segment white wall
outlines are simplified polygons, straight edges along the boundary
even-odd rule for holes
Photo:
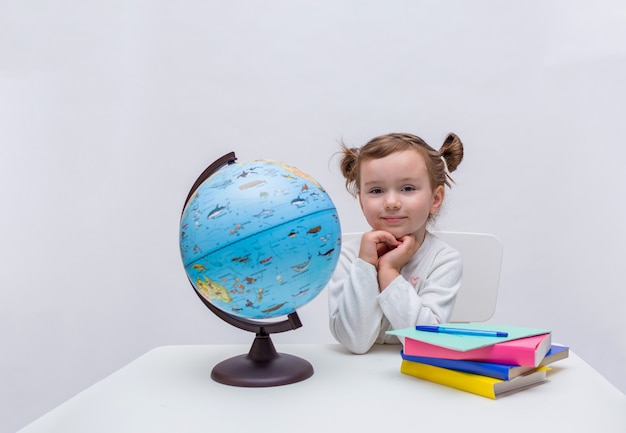
[[[233,149],[241,160],[266,158],[286,161],[312,174],[328,189],[338,208],[346,231],[365,229],[357,204],[345,191],[333,155],[340,139],[357,146],[376,135],[394,131],[416,132],[437,148],[448,131],[458,132],[466,147],[466,158],[458,171],[438,229],[490,232],[500,237],[505,246],[500,296],[494,322],[551,328],[557,341],[567,344],[621,390],[626,392],[626,343],[620,331],[626,328],[623,245],[626,241],[626,175],[623,169],[626,84],[626,7],[619,1],[386,1],[133,1],[3,1],[0,7],[0,345],[0,431],[14,431],[157,345],[251,342],[251,336],[220,321],[199,302],[186,280],[178,252],[178,223],[185,195],[201,171],[214,159]],[[324,304],[316,300],[301,310],[304,328],[274,337],[275,342],[329,341]]]

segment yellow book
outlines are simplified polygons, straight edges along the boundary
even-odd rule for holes
[[[401,373],[416,377],[425,380],[444,385],[493,399],[504,394],[520,390],[545,381],[548,367],[540,367],[526,374],[507,381],[490,377],[443,368],[411,361],[403,360],[401,366]]]

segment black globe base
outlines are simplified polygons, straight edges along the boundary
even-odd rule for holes
[[[309,362],[296,356],[277,352],[272,342],[269,334],[257,334],[249,353],[245,355],[239,355],[225,360],[217,364],[213,369],[211,375],[212,379],[223,384],[242,387],[267,387],[291,384],[307,379],[313,375],[314,369]]]

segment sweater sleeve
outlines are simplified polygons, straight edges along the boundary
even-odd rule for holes
[[[383,313],[378,302],[379,291],[376,270],[372,265],[356,257],[356,253],[353,248],[342,246],[342,252],[339,262],[331,279],[327,286],[329,307],[330,331],[336,340],[354,353],[362,354],[370,349],[381,333],[381,324]]]

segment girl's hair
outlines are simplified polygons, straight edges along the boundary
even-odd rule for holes
[[[346,189],[355,197],[359,191],[361,161],[382,158],[393,153],[408,150],[416,150],[422,155],[428,170],[430,183],[433,190],[441,185],[451,186],[454,182],[449,173],[454,172],[463,159],[463,144],[457,135],[453,133],[448,134],[439,151],[435,150],[419,137],[408,133],[391,133],[374,138],[360,148],[350,148],[341,142],[341,153],[340,168],[346,180]]]

